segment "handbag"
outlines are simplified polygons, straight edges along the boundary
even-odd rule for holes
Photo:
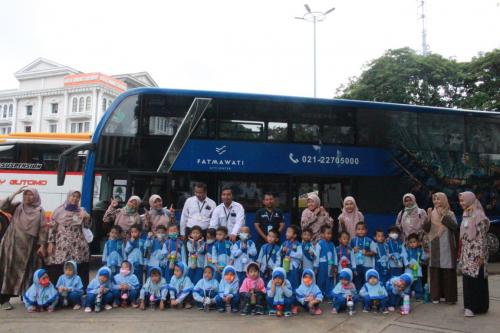
[[[82,229],[84,237],[87,242],[87,243],[91,243],[93,241],[94,237],[93,232],[88,228],[83,227]]]

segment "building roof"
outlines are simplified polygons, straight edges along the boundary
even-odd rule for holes
[[[75,69],[44,58],[39,58],[17,71],[14,75],[19,80],[34,78],[52,76],[57,76],[73,74],[82,73]]]

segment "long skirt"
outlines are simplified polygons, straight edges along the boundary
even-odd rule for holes
[[[432,301],[438,301],[443,297],[447,303],[457,303],[457,277],[455,269],[449,269],[430,267],[430,296]]]
[[[481,268],[477,277],[472,277],[465,274],[463,276],[463,286],[464,304],[464,308],[471,310],[475,314],[483,314],[488,312],[489,306],[489,293],[488,280],[484,273],[484,264]]]

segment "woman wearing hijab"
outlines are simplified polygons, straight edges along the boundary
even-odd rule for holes
[[[359,210],[355,200],[353,196],[346,196],[343,202],[343,207],[342,212],[339,216],[339,231],[345,231],[349,234],[351,239],[356,237],[356,224],[359,222],[364,222],[364,216]]]
[[[145,224],[147,230],[151,231],[156,232],[156,228],[160,225],[167,227],[171,222],[175,222],[173,212],[169,210],[165,207],[163,207],[163,202],[161,197],[156,194],[150,195],[149,202],[150,208],[144,216]]]
[[[23,187],[0,203],[0,209],[12,213],[12,220],[0,244],[0,300],[1,308],[5,310],[9,310],[13,308],[9,301],[12,296],[22,295],[28,288],[32,281],[33,272],[41,266],[41,262],[40,257],[45,256],[45,248],[47,235],[44,220],[44,211],[41,205],[40,197],[37,190],[33,188]],[[19,193],[23,193],[23,198],[22,203],[12,201]]]
[[[121,227],[124,233],[127,233],[132,226],[137,224],[141,225],[141,218],[138,212],[138,210],[141,200],[138,196],[131,196],[128,200],[126,205],[122,208],[118,208],[118,200],[113,199],[109,207],[105,213],[103,219],[103,223],[112,223]]]
[[[418,235],[420,240],[422,240],[423,234],[423,225],[427,218],[427,214],[426,211],[418,207],[415,196],[410,193],[408,193],[403,196],[403,200],[404,208],[397,216],[396,225],[401,231],[401,237],[404,242],[409,235],[414,233]]]
[[[429,264],[430,270],[430,295],[433,303],[439,303],[440,299],[444,298],[446,303],[451,305],[457,303],[457,282],[456,271],[457,235],[458,227],[454,213],[450,209],[447,197],[444,193],[438,192],[433,195],[433,199],[434,209],[429,208],[428,213],[429,217],[423,226],[425,232],[427,232],[429,242],[430,256]]]
[[[483,314],[487,312],[489,307],[489,297],[488,282],[486,270],[486,265],[488,252],[487,243],[487,233],[490,223],[484,212],[482,205],[472,192],[467,191],[459,194],[459,202],[464,211],[460,231],[461,249],[460,260],[463,277],[464,317],[471,317],[477,314]]]
[[[301,220],[301,229],[303,230],[307,228],[311,229],[313,234],[312,236],[312,240],[315,244],[320,239],[322,226],[327,225],[333,228],[333,220],[325,209],[321,204],[320,198],[315,194],[309,194],[307,200],[307,208],[303,209]]]
[[[91,222],[89,214],[79,205],[81,197],[80,191],[76,190],[70,190],[64,203],[54,210],[51,220],[52,220],[51,227],[49,231],[48,248],[48,252],[49,256],[48,261],[49,265],[47,268],[51,281],[57,281],[58,277],[63,274],[63,267],[65,262],[71,260],[77,263],[78,269],[85,289],[89,281],[89,265],[90,257],[89,246],[83,234],[83,228],[91,228]]]

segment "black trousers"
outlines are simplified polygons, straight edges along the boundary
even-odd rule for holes
[[[10,298],[13,297],[14,297],[14,295],[0,294],[0,305],[10,301]]]
[[[484,264],[480,269],[479,273],[477,277],[473,277],[463,274],[463,288],[464,304],[464,308],[471,310],[475,314],[483,314],[488,312],[489,306],[489,292],[488,279],[484,275]]]

